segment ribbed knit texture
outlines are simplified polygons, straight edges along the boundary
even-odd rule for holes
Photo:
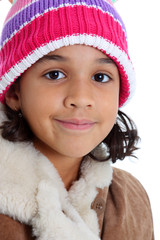
[[[126,29],[122,20],[110,0],[27,0],[17,0],[11,8],[5,21],[0,42],[0,101],[4,103],[4,95],[14,81],[26,70],[40,58],[52,51],[61,47],[76,44],[83,44],[97,48],[103,52],[116,62],[119,69],[121,80],[121,85],[119,103],[120,108],[130,98],[133,92],[135,83],[134,70],[128,54],[127,39]]]

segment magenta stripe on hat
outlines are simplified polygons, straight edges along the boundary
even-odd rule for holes
[[[127,44],[125,34],[120,26],[118,22],[114,21],[113,17],[105,13],[100,13],[100,10],[92,9],[88,9],[84,20],[79,24],[79,20],[84,18],[84,12],[86,8],[82,6],[75,6],[74,8],[70,8],[66,10],[65,6],[57,11],[48,12],[32,21],[32,24],[28,24],[23,28],[9,41],[8,41],[0,52],[1,60],[0,62],[3,62],[3,66],[0,66],[0,74],[1,76],[17,63],[19,63],[23,58],[29,54],[34,50],[45,44],[50,42],[64,37],[67,35],[74,35],[87,34],[100,36],[108,41],[113,41],[119,48],[123,49],[127,49]],[[110,28],[115,28],[115,36],[111,34]],[[107,22],[108,27],[103,29],[103,25]],[[119,37],[116,36],[116,32],[119,32]],[[88,25],[85,24],[85,21],[88,21]],[[34,35],[29,34],[34,31]],[[8,58],[6,60],[5,57],[7,54]],[[8,52],[12,52],[12,54],[8,54]],[[48,21],[51,23],[48,26]],[[65,17],[67,13],[67,18]],[[52,21],[49,20],[52,19]],[[25,44],[22,43],[25,42]]]
[[[51,0],[41,0],[34,2],[27,7],[24,8],[19,12],[12,18],[7,22],[3,30],[1,42],[1,46],[3,46],[3,43],[8,39],[25,24],[29,23],[35,16],[43,13],[46,11],[53,10],[51,9],[57,8],[64,5],[68,7],[68,3],[69,4],[73,7],[76,5],[82,5],[82,6],[86,5],[89,7],[93,7],[97,9],[101,9],[103,11],[108,13],[108,14],[113,16],[116,21],[120,22],[124,31],[125,31],[125,27],[123,22],[120,16],[118,15],[113,6],[106,2],[104,5],[104,0],[94,1],[94,5],[92,0],[61,0],[57,1]],[[17,3],[17,4],[21,1],[18,1]],[[15,6],[16,8],[16,3]]]

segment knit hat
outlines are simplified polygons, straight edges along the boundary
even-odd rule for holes
[[[65,46],[80,44],[95,47],[104,53],[114,61],[119,69],[120,79],[120,85],[119,108],[130,99],[134,92],[135,76],[133,66],[128,54],[127,35],[125,26],[121,18],[113,5],[114,0],[113,1],[109,0],[14,0],[11,8],[5,21],[0,42],[0,101],[4,104],[4,95],[14,81],[25,71],[38,60],[50,52]]]

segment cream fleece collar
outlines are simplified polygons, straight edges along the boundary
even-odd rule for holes
[[[57,171],[47,158],[37,151],[31,143],[14,143],[4,140],[0,135],[0,213],[5,214],[26,224],[32,225],[34,234],[38,240],[92,240],[99,240],[99,229],[97,216],[95,211],[91,209],[91,205],[97,194],[97,188],[103,188],[110,185],[112,177],[112,169],[109,162],[96,162],[89,158],[85,159],[81,168],[81,176],[79,180],[73,183],[73,184],[69,191],[67,192],[61,179]]]

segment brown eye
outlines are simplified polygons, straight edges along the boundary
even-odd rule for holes
[[[101,73],[97,73],[99,74],[96,74],[91,78],[95,81],[105,83],[109,81],[111,79],[108,75]]]
[[[52,71],[44,75],[49,79],[52,80],[58,80],[64,78],[65,76],[62,72],[58,71]]]

